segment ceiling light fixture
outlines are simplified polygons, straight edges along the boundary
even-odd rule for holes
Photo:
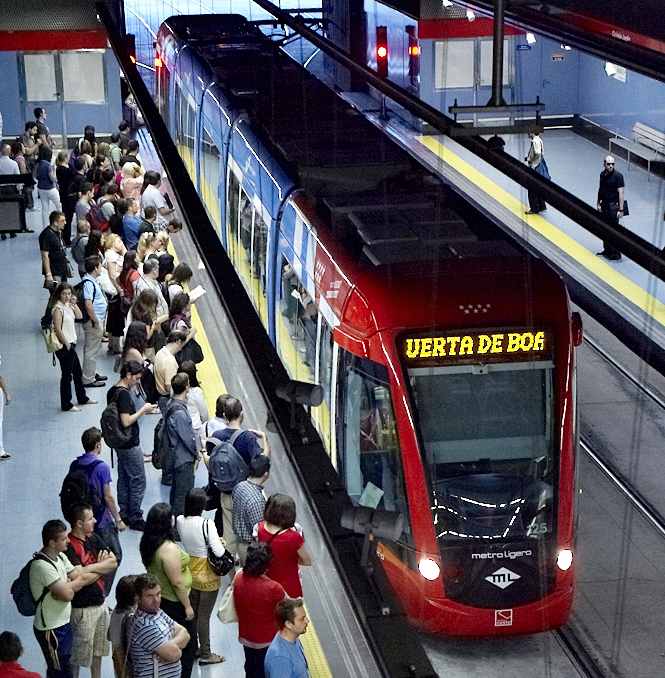
[[[537,40],[535,34],[531,32],[527,32],[526,35],[526,40],[529,45],[531,45],[535,44]]]
[[[475,20],[476,16],[474,11],[470,9],[466,9],[466,17],[469,22],[473,22]]]

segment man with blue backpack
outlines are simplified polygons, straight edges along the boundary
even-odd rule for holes
[[[232,493],[237,484],[248,478],[250,465],[253,459],[262,454],[269,455],[270,451],[266,434],[261,431],[241,428],[244,417],[242,403],[236,397],[229,397],[224,404],[224,413],[228,424],[226,428],[214,432],[211,438],[206,441],[206,448],[209,455],[207,463],[211,485],[220,492],[220,504],[223,515],[223,535],[227,546],[232,552],[236,552],[239,541],[233,529],[233,504]]]
[[[102,432],[96,427],[91,427],[82,432],[81,441],[84,452],[73,461],[63,482],[60,498],[63,515],[71,524],[72,510],[81,505],[90,505],[95,519],[94,531],[113,552],[119,565],[122,559],[122,551],[118,533],[127,527],[120,516],[118,506],[113,492],[111,470],[108,464],[100,458],[102,447]],[[106,592],[111,591],[116,571],[114,570],[105,577]]]

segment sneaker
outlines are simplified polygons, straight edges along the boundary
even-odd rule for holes
[[[145,522],[143,519],[139,519],[128,523],[129,528],[132,530],[143,532],[145,528]]]
[[[82,403],[78,403],[83,406],[86,405],[94,405],[98,404],[98,401],[90,398],[88,398],[86,402]]]
[[[73,405],[67,409],[63,410],[65,412],[79,412],[82,410],[78,407]]]
[[[0,453],[0,461],[10,459],[12,455],[5,451],[2,451],[1,455]]]
[[[96,380],[96,381],[89,383],[85,383],[83,384],[85,388],[99,387],[103,387],[107,384],[103,381]]]
[[[95,378],[96,381],[105,381],[109,378],[107,376],[96,373]]]

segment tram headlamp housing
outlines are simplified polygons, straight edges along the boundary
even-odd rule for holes
[[[571,567],[573,560],[573,554],[572,550],[568,549],[562,549],[558,551],[557,561],[557,565],[559,569],[563,571],[567,571]]]
[[[434,581],[439,577],[440,573],[440,568],[438,564],[430,558],[424,557],[420,559],[418,564],[418,568],[422,576],[426,579],[430,581]]]

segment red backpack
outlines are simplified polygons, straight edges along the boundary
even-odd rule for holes
[[[90,209],[87,216],[89,222],[92,230],[98,230],[104,233],[109,229],[109,223],[102,211],[101,206],[96,203],[91,201],[90,204]]]

